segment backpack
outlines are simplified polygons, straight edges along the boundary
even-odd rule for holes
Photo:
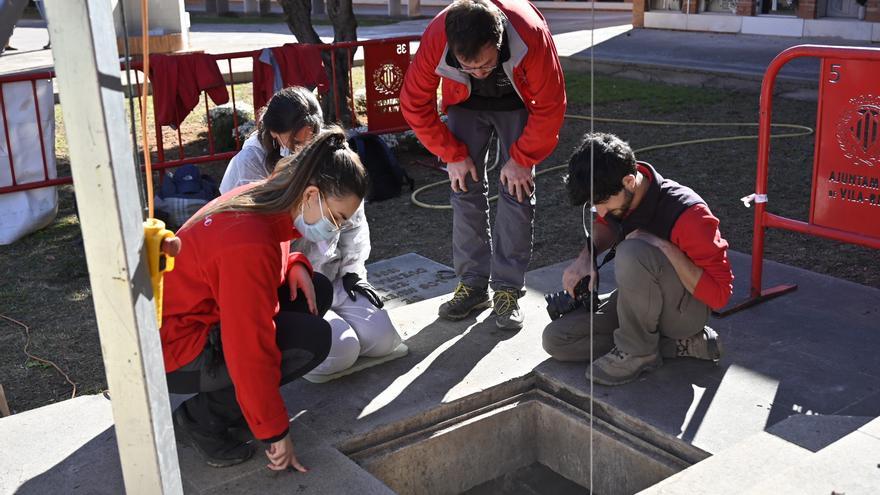
[[[367,201],[381,201],[400,196],[402,184],[408,184],[411,191],[414,187],[414,181],[399,164],[394,154],[383,140],[379,136],[372,134],[357,134],[348,140],[349,146],[358,153],[361,161],[367,170],[370,180],[370,189],[367,196]]]
[[[173,228],[179,227],[202,207],[213,199],[219,196],[219,190],[215,181],[212,177],[202,174],[196,165],[188,164],[180,167],[173,173],[167,173],[161,185],[155,201],[157,217],[169,224]]]

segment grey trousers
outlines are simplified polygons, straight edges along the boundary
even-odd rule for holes
[[[535,202],[535,193],[521,203],[499,181],[499,195],[494,234],[494,250],[490,230],[488,194],[488,180],[484,160],[485,152],[493,130],[497,133],[501,144],[501,160],[499,167],[503,166],[509,158],[509,150],[519,137],[525,127],[528,117],[527,110],[505,111],[476,111],[452,106],[447,109],[448,126],[457,139],[465,144],[476,167],[479,180],[475,182],[471,177],[466,178],[468,192],[453,192],[450,197],[453,210],[453,253],[454,269],[461,282],[474,287],[485,288],[491,283],[492,289],[507,288],[523,289],[525,273],[531,256]]]
[[[685,338],[700,332],[709,319],[710,308],[686,290],[669,260],[660,250],[640,240],[625,240],[618,245],[615,260],[615,278],[618,289],[603,297],[599,309],[593,316],[593,354],[590,353],[590,315],[587,309],[579,309],[552,322],[545,328],[543,335],[543,347],[554,358],[564,361],[588,361],[609,352],[613,346],[633,355],[647,355],[657,352],[660,337],[676,339]]]

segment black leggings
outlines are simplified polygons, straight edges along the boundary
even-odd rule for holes
[[[331,346],[331,333],[329,323],[322,318],[331,306],[333,295],[332,283],[321,274],[315,272],[313,279],[319,315],[312,315],[309,311],[305,296],[300,290],[295,301],[290,301],[290,291],[285,283],[278,291],[280,310],[275,317],[276,329],[276,342],[282,354],[280,386],[300,377],[309,372],[326,359]],[[213,329],[202,353],[188,364],[166,375],[169,392],[179,394],[197,394],[182,405],[204,433],[222,434],[231,425],[242,421],[242,413],[235,396],[235,389],[223,359],[219,336],[221,329]]]

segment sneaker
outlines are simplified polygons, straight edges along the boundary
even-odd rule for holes
[[[518,300],[520,296],[520,291],[516,289],[503,288],[495,291],[493,295],[493,303],[494,309],[493,313],[496,317],[495,321],[498,328],[505,330],[520,330],[523,326],[523,314],[518,304]]]
[[[718,362],[722,355],[722,348],[720,338],[716,331],[707,325],[702,330],[696,334],[690,337],[682,339],[675,339],[661,338],[660,343],[660,354],[665,358],[688,357]]]
[[[438,312],[440,317],[448,320],[455,321],[461,320],[467,317],[472,311],[485,309],[491,306],[487,289],[481,289],[467,285],[463,283],[459,283],[451,300],[441,305]]]
[[[615,345],[611,351],[593,362],[592,366],[588,366],[585,374],[588,381],[607,386],[621,385],[634,381],[644,372],[659,368],[663,364],[662,357],[657,353],[641,356],[637,356],[621,351]]]
[[[199,431],[196,424],[185,410],[185,406],[181,406],[174,411],[172,419],[176,438],[178,442],[191,447],[198,452],[209,466],[218,468],[232,466],[246,461],[252,457],[254,453],[253,446],[230,437],[226,434],[220,435],[209,435]]]

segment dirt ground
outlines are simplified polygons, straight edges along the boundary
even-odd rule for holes
[[[0,314],[28,324],[30,335],[29,353],[55,362],[77,385],[76,395],[103,391],[106,386],[79,225],[75,213],[72,186],[59,187],[59,213],[55,224],[12,245],[0,248]],[[745,209],[739,199],[753,191],[757,148],[756,140],[694,145],[642,153],[637,157],[653,164],[663,175],[687,184],[700,193],[720,219],[722,233],[736,251],[751,252],[752,209]],[[757,93],[733,93],[709,89],[682,88],[608,79],[597,84],[596,116],[693,122],[724,121],[757,122],[758,97]],[[451,266],[451,211],[419,208],[411,203],[408,193],[397,198],[366,206],[372,233],[372,262],[412,252]],[[766,240],[765,258],[879,288],[880,272],[876,251],[772,230]],[[71,397],[71,386],[56,370],[25,355],[25,330],[0,318],[0,382],[15,413]],[[538,206],[536,215],[532,269],[573,258],[582,245],[581,207],[568,205],[561,180],[561,171],[541,175],[537,181]],[[769,211],[798,219],[807,219],[813,150],[813,136],[774,141],[771,162]],[[754,128],[700,128],[597,123],[594,130],[618,133],[636,148],[694,138],[756,133]],[[590,127],[589,122],[567,120],[562,131],[559,146],[538,170],[564,163],[581,137]],[[816,103],[777,99],[774,121],[814,126]],[[419,187],[444,178],[444,173],[414,164],[432,161],[428,153],[406,152],[399,157]],[[590,114],[583,78],[569,82],[569,113]],[[424,193],[419,199],[433,203],[448,202],[448,186],[441,186]],[[204,167],[211,175],[222,176],[224,163]],[[194,147],[205,146],[197,135],[183,135]],[[66,148],[59,145],[60,169],[65,169]],[[489,175],[492,190],[497,187],[497,171]]]

